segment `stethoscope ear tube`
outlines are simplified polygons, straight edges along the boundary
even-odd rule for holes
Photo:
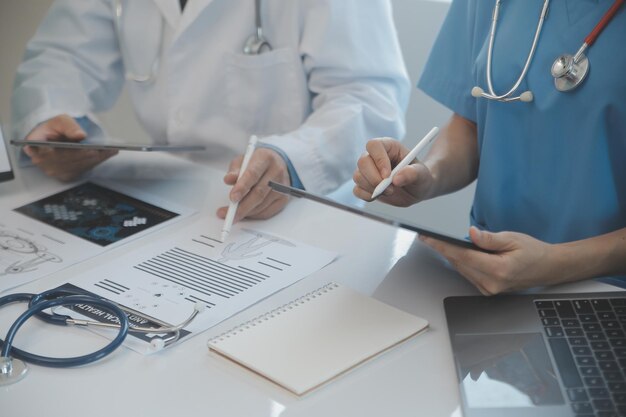
[[[38,294],[34,294],[30,300],[28,305],[28,309],[40,303],[49,299],[57,299],[61,297],[83,295],[78,293],[65,290],[55,289],[51,289]],[[41,310],[36,313],[37,318],[41,319],[41,320],[50,324],[67,326],[67,320],[72,318],[67,315],[61,315],[53,313],[49,314]],[[92,296],[88,294],[83,294],[87,296]]]
[[[18,317],[8,331],[4,341],[0,339],[1,350],[0,357],[8,358],[10,356],[36,365],[59,368],[81,366],[100,360],[114,351],[122,344],[128,334],[129,326],[128,318],[121,308],[109,301],[85,295],[71,295],[60,298],[33,303],[25,312]],[[69,305],[86,304],[99,307],[117,316],[120,322],[120,327],[117,335],[109,344],[98,350],[86,355],[64,358],[56,358],[43,356],[30,353],[12,346],[15,335],[22,325],[31,317],[49,308]],[[21,293],[7,296],[0,298],[0,306],[15,302],[28,302],[35,298],[34,294]]]

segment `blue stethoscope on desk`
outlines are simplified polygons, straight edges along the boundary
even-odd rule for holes
[[[25,376],[28,369],[26,363],[42,366],[60,368],[80,366],[100,360],[115,351],[124,341],[128,333],[163,334],[168,336],[151,339],[152,349],[159,350],[172,344],[179,340],[181,330],[191,323],[204,307],[199,304],[195,305],[193,313],[182,323],[176,326],[149,327],[131,326],[127,315],[134,313],[111,301],[96,296],[65,290],[53,289],[39,294],[23,293],[11,294],[0,298],[0,307],[13,303],[19,302],[28,303],[28,309],[17,318],[9,329],[4,341],[0,340],[0,385],[8,385],[19,381]],[[57,358],[38,355],[13,347],[13,341],[18,330],[33,315],[48,323],[58,325],[93,326],[118,330],[117,336],[108,344],[99,350],[82,356],[62,358]],[[45,310],[62,306],[67,307],[81,304],[98,307],[115,316],[120,323],[108,323],[86,320],[75,319],[69,316],[55,313],[46,313]]]
[[[584,53],[596,40],[612,19],[623,4],[625,0],[615,0],[614,4],[605,14],[589,35],[585,39],[583,44],[574,56],[567,54],[560,55],[554,62],[551,69],[551,74],[554,78],[555,86],[558,91],[565,92],[573,90],[583,83],[589,71],[589,60]],[[521,73],[517,80],[508,92],[498,95],[494,90],[491,73],[492,72],[493,50],[501,4],[501,0],[496,0],[493,12],[487,55],[487,63],[486,76],[488,92],[476,85],[471,91],[472,96],[476,98],[485,98],[491,100],[503,102],[513,102],[517,101],[532,102],[534,98],[532,91],[525,91],[518,96],[514,95],[526,76],[537,48],[538,42],[549,7],[549,0],[544,0],[543,6],[528,57]]]
[[[140,74],[135,72],[131,67],[130,54],[124,40],[122,21],[124,11],[123,0],[115,0],[114,9],[114,25],[120,47],[120,50],[127,68],[125,76],[128,81],[132,81],[140,83],[147,83],[155,80],[159,69],[159,56],[155,58],[148,74]],[[255,0],[255,33],[248,37],[243,47],[243,53],[247,55],[258,55],[272,50],[272,46],[263,34],[263,27],[261,13],[262,4],[260,0]],[[160,34],[160,39],[159,43],[162,48],[163,42],[164,31],[162,27]]]

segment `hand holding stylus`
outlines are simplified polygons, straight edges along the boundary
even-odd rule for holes
[[[389,138],[382,138],[370,140],[366,146],[367,152],[358,160],[358,167],[354,174],[353,179],[356,184],[353,191],[356,196],[366,201],[371,201],[377,198],[386,203],[403,207],[409,206],[427,197],[434,181],[433,177],[429,169],[420,162],[412,163],[419,155],[437,136],[439,129],[435,127],[411,150],[402,145],[399,141]]]

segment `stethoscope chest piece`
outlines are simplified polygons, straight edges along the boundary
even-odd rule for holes
[[[28,368],[25,362],[21,360],[14,358],[4,357],[0,357],[0,386],[10,385],[18,382],[24,378],[28,372]]]
[[[267,52],[273,50],[269,42],[265,37],[263,33],[263,28],[261,14],[261,0],[255,0],[255,18],[256,32],[247,39],[244,45],[243,52],[247,55],[258,55],[264,52]]]
[[[264,52],[271,51],[271,46],[267,40],[263,37],[262,33],[252,35],[247,39],[243,50],[244,54],[249,55],[258,55]]]
[[[582,53],[578,59],[571,55],[563,55],[557,58],[553,64],[551,69],[551,73],[554,78],[555,86],[558,91],[567,92],[577,88],[585,79],[589,71],[589,59]]]

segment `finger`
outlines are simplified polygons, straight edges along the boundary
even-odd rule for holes
[[[49,158],[39,159],[38,157],[33,158],[33,162],[48,175],[63,181],[69,181],[74,179],[84,172],[90,169],[117,154],[117,151],[88,151],[83,158],[77,159],[66,160],[62,162]]]
[[[37,147],[27,146],[25,146],[22,148],[24,153],[32,160],[33,156],[34,157],[38,154],[37,149],[38,151]]]
[[[270,187],[270,194],[259,204],[252,210],[251,210],[249,214],[246,218],[254,218],[255,215],[267,209],[269,206],[273,204],[275,200],[282,198],[288,200],[289,196],[276,192]]]
[[[501,267],[504,261],[501,255],[482,252],[482,251],[464,248],[438,240],[432,237],[420,236],[421,240],[447,258],[460,265],[479,271],[487,276],[493,276],[495,270]]]
[[[238,173],[234,173],[230,172],[226,174],[223,179],[225,184],[230,186],[234,186],[236,183],[238,179]]]
[[[218,209],[216,212],[217,217],[221,219],[225,219],[228,209],[227,205],[219,208]]]
[[[430,237],[426,236],[420,235],[419,239],[426,244],[439,253],[455,265],[464,265],[469,267],[473,267],[473,257],[481,252],[466,248],[465,248]]]
[[[384,178],[379,171],[379,170],[371,156],[365,156],[360,158],[357,164],[360,173],[363,178],[373,187],[377,186]]]
[[[104,161],[100,156],[92,156],[92,157],[79,161],[75,161],[71,164],[60,165],[56,164],[44,165],[41,167],[47,175],[54,177],[63,181],[69,181],[74,179],[86,171]]]
[[[364,190],[372,192],[374,190],[375,186],[368,181],[359,170],[355,171],[355,172],[353,176],[353,180],[355,184]]]
[[[99,152],[96,150],[78,150],[66,149],[44,148],[40,148],[34,153],[32,159],[35,164],[43,163],[52,164],[61,167],[69,167],[69,166],[99,157]]]
[[[39,147],[32,147],[33,149],[31,160],[36,164],[45,164],[63,166],[67,166],[86,160],[91,159],[97,156],[97,151],[93,150],[71,150]]]
[[[361,199],[368,202],[374,201],[371,199],[372,195],[371,191],[365,190],[358,186],[358,185],[353,188],[353,194],[360,199]]]
[[[232,160],[229,165],[228,171],[224,177],[224,182],[229,185],[234,185],[238,178],[241,165],[243,161],[243,155],[240,155]]]
[[[442,242],[442,246],[438,244],[441,242],[435,239],[423,236],[420,236],[419,239],[435,250],[449,262],[452,267],[469,281],[484,295],[490,295],[484,284],[489,278],[488,276],[481,271],[477,271],[466,263],[461,261],[458,256],[451,255],[450,251],[446,250],[448,246],[453,246]]]
[[[510,234],[506,232],[494,233],[480,230],[473,225],[470,229],[470,237],[473,243],[482,248],[485,249],[498,252],[509,251],[515,248],[515,241],[512,239]]]
[[[274,203],[279,197],[272,194],[266,198],[257,205],[252,209],[243,217],[238,219],[240,221],[244,219],[260,219],[263,217],[258,217],[261,213]]]
[[[26,140],[51,140],[64,139],[72,141],[78,141],[82,140],[87,136],[78,123],[71,117],[67,115],[61,115],[48,120],[38,125],[26,136]]]
[[[253,213],[257,207],[261,207],[266,199],[274,200],[276,195],[275,193],[271,193],[272,189],[267,184],[273,177],[272,173],[267,172],[249,191],[240,201],[235,218],[234,222],[238,222],[242,219],[247,217]]]
[[[283,196],[282,196],[271,202],[271,204],[257,213],[251,215],[247,218],[253,219],[264,220],[272,217],[277,214],[285,208],[289,200],[289,199]]]
[[[76,121],[76,120],[68,115],[62,115],[49,120],[49,127],[60,136],[73,141],[79,141],[85,139],[86,135],[85,131],[84,131]]]
[[[378,184],[382,178],[387,178],[391,173],[391,163],[389,155],[389,150],[392,139],[388,138],[369,140],[366,145],[366,149],[369,155],[375,171],[380,178],[375,184]],[[371,178],[367,175],[368,178]]]
[[[269,169],[272,159],[266,154],[262,153],[258,153],[255,151],[246,169],[233,187],[230,194],[230,200],[233,202],[240,202],[249,193],[252,188],[256,186]],[[268,188],[267,193],[269,193],[269,187],[267,187],[267,180],[264,186]],[[256,192],[261,193],[261,190]]]

